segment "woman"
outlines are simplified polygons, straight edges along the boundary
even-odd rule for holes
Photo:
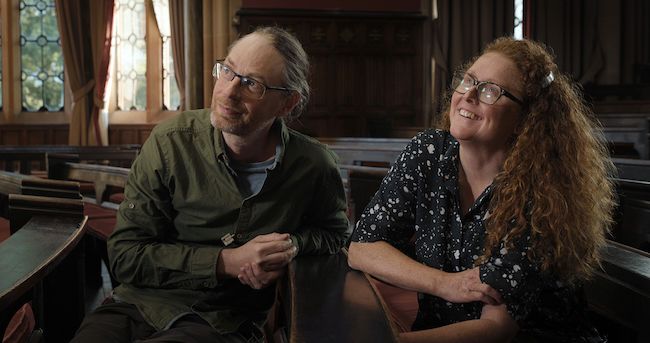
[[[349,250],[349,265],[391,284],[419,292],[419,311],[411,332],[400,334],[401,342],[504,342],[514,338],[540,342],[598,340],[597,332],[582,319],[576,288],[598,263],[598,254],[610,225],[613,205],[613,187],[608,177],[613,169],[602,138],[580,93],[567,77],[561,75],[549,52],[540,43],[501,37],[488,45],[482,54],[454,76],[450,100],[438,130],[427,130],[417,135],[400,155],[358,223]]]

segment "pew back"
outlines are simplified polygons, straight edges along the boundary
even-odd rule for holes
[[[646,113],[613,113],[611,114],[598,114],[598,119],[603,126],[603,132],[607,140],[613,148],[612,154],[615,156],[626,156],[643,159],[650,159],[650,143],[650,115]],[[620,155],[616,148],[618,146],[624,147],[629,146],[632,148],[622,150]]]
[[[1,214],[10,220],[12,234],[0,244],[0,326],[0,334],[4,333],[9,321],[18,308],[30,300],[36,314],[37,324],[45,329],[46,335],[50,341],[66,341],[70,339],[84,315],[83,302],[83,287],[82,272],[79,268],[83,255],[76,249],[84,232],[86,219],[83,215],[83,203],[79,194],[79,184],[72,182],[51,182],[13,173],[0,172],[0,184]],[[56,194],[60,192],[68,197],[64,198],[25,194],[39,194]],[[47,189],[46,185],[53,185],[53,189]]]
[[[98,205],[105,205],[115,209],[115,207],[106,203],[108,199],[110,187],[112,187],[123,190],[128,179],[129,168],[92,164],[78,163],[79,158],[75,155],[52,154],[48,156],[48,178],[59,180],[71,180],[92,183],[94,188],[94,198],[92,202]]]
[[[644,181],[650,182],[650,160],[629,159],[617,158],[613,158],[612,161],[613,161],[618,173],[618,178],[623,179],[631,180]]]
[[[289,330],[289,342],[396,342],[395,333],[382,302],[377,296],[364,273],[351,269],[347,263],[347,256],[343,251],[337,254],[322,256],[302,256],[294,260],[289,266],[287,287],[285,287],[284,301],[283,305]]]
[[[139,151],[140,145],[127,144],[129,145],[95,146],[42,145],[20,146],[0,145],[0,169],[7,171],[16,171],[26,175],[31,174],[34,167],[38,170],[47,170],[46,154],[78,154],[82,160],[104,160],[119,166],[129,166]]]
[[[17,194],[59,198],[66,199],[81,199],[79,191],[79,186],[78,182],[41,179],[36,177],[10,172],[0,171],[0,217],[9,218],[9,197],[13,194]],[[24,222],[20,221],[15,221],[11,223],[11,233],[15,232]]]
[[[387,167],[391,165],[410,141],[410,139],[392,138],[361,138],[344,137],[340,138],[318,138],[322,143],[326,145],[337,154],[341,165],[355,165],[375,167]]]
[[[632,248],[616,242],[609,241],[603,252],[602,263],[602,269],[597,271],[592,280],[585,284],[584,288],[587,301],[591,309],[599,315],[612,323],[606,323],[612,343],[621,341],[641,343],[650,341],[650,328],[647,322],[650,317],[650,254]]]

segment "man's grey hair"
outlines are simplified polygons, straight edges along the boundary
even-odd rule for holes
[[[295,36],[282,28],[276,27],[259,27],[253,33],[265,35],[270,38],[271,43],[283,58],[285,66],[284,71],[285,87],[296,91],[300,96],[300,100],[288,116],[286,121],[290,121],[300,116],[306,107],[310,96],[310,88],[308,83],[309,67],[310,69],[308,57],[301,44]]]

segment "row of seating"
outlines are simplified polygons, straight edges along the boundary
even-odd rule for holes
[[[373,308],[376,317],[386,322],[383,306],[390,309],[393,303],[400,303],[405,312],[387,311],[391,318],[391,323],[378,324],[384,333],[408,328],[417,310],[415,293],[402,292],[369,278],[364,282],[357,282],[359,273],[348,269],[344,256],[316,258],[312,260],[299,259],[291,265],[285,288],[281,288],[285,295],[279,297],[280,318],[277,322],[275,333],[280,336],[289,337],[303,335],[322,335],[323,329],[315,316],[299,315],[301,306],[305,307],[304,314],[327,313],[329,318],[339,312],[357,308],[344,301],[336,304],[310,304],[309,299],[322,298],[322,292],[337,292],[366,294],[365,299],[374,305],[369,307],[365,303],[363,311]],[[408,142],[404,139],[362,139],[356,143],[354,138],[324,140],[341,158],[341,169],[354,210],[350,215],[356,219],[376,190],[387,169]],[[115,210],[115,205],[109,201],[110,195],[119,203],[120,199],[113,192],[124,187],[129,169],[110,166],[110,156],[96,153],[92,156],[101,158],[101,164],[80,163],[92,160],[82,154],[48,154],[48,174],[53,179],[72,179],[88,183],[88,193],[84,199],[86,203],[86,214],[91,207]],[[592,288],[590,304],[607,309],[611,304],[596,305],[598,300],[612,299],[608,292],[601,296],[603,286],[612,288],[610,270],[626,270],[622,275],[634,275],[619,292],[639,287],[648,276],[642,272],[647,266],[647,260],[640,259],[641,271],[627,268],[620,260],[622,255],[616,253],[628,247],[618,246],[610,249],[614,252],[601,278],[611,282],[598,282],[599,288]],[[89,221],[88,230],[97,241],[104,242],[114,225],[114,212],[104,217],[100,214],[94,213]],[[325,289],[313,290],[314,278],[319,275],[329,275],[333,284]],[[637,183],[633,180],[623,183],[628,195],[648,194],[647,189],[639,191]],[[637,292],[626,295],[626,299],[648,299],[647,294]],[[350,330],[369,323],[357,323],[347,321]],[[94,218],[96,228],[104,221],[103,229],[94,229],[90,224]],[[345,325],[337,320],[330,325]],[[639,253],[632,251],[633,258],[637,258]],[[637,174],[648,175],[636,169]],[[620,169],[626,165],[617,163]],[[633,159],[631,164],[638,169]],[[24,188],[28,190],[29,180]],[[618,274],[617,285],[621,283]],[[645,304],[642,300],[635,304]],[[131,153],[131,160],[136,156]],[[317,311],[312,306],[320,307]],[[628,320],[625,325],[630,325]]]
[[[44,286],[36,286],[37,294],[47,293],[66,295],[53,302],[52,297],[42,296],[49,303],[45,307],[40,300],[33,309],[36,314],[36,327],[44,329],[48,341],[69,341],[84,316],[86,279],[101,280],[100,257],[106,258],[105,240],[114,226],[116,204],[106,209],[96,205],[96,195],[102,196],[112,191],[111,186],[123,188],[125,181],[116,185],[113,177],[104,177],[102,173],[84,172],[86,168],[104,170],[118,169],[124,181],[129,169],[114,166],[130,166],[139,151],[140,145],[124,145],[105,147],[56,146],[0,146],[0,168],[16,172],[0,174],[0,188],[5,200],[18,194],[45,195],[55,199],[57,204],[73,201],[78,206],[68,210],[78,215],[92,218],[87,224],[93,223],[92,229],[84,222],[82,234],[76,233],[75,240],[65,242],[75,247],[71,252],[67,249],[58,252],[68,254],[63,270],[48,274]],[[32,252],[30,248],[44,239],[48,242],[59,242],[42,233],[42,228],[35,226],[33,231],[39,233],[43,237],[24,236],[30,232],[20,223],[31,218],[33,211],[21,214],[14,210],[11,228],[0,228],[0,235],[8,239],[2,248],[10,246],[14,249],[29,249],[20,251]],[[16,337],[32,330],[21,330],[20,326],[29,320],[32,316],[30,307],[26,306],[14,316],[5,341],[22,343],[26,338]],[[30,199],[31,207],[51,216],[68,215],[48,201]],[[12,309],[2,308],[2,316],[8,320],[13,314]],[[21,289],[25,287],[21,282],[15,285],[6,284],[7,289]],[[40,261],[43,266],[50,265],[38,259],[44,256],[35,254],[30,261]],[[30,237],[34,242],[30,246],[19,237]],[[2,260],[11,263],[22,256],[13,256]],[[66,163],[72,163],[81,168],[67,168]],[[96,164],[83,164],[79,162],[91,162]]]

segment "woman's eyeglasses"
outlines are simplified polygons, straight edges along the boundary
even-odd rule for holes
[[[479,101],[480,101],[486,104],[493,104],[503,95],[520,105],[524,107],[524,102],[495,83],[487,81],[479,81],[467,74],[463,73],[456,73],[453,78],[451,86],[452,86],[453,90],[461,94],[465,94],[473,88],[476,87]]]

